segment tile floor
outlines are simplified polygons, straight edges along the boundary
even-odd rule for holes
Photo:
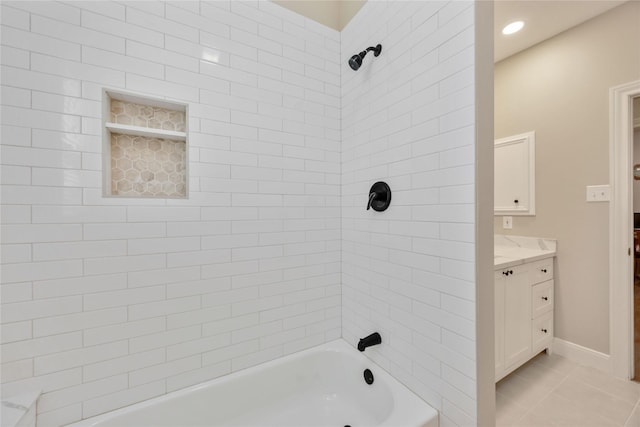
[[[522,427],[563,426],[580,427],[584,426],[603,427],[615,426],[620,427],[640,427],[640,383],[615,379],[597,370],[574,363],[561,356],[542,353],[496,384],[496,426]]]

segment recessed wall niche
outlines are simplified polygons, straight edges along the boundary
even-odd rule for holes
[[[104,196],[147,198],[188,198],[188,157],[187,142],[188,105],[136,95],[105,90],[103,110],[105,152],[104,165]]]

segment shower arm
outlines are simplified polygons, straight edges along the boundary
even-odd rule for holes
[[[369,47],[365,50],[363,51],[359,54],[361,58],[365,58],[364,57],[369,51],[373,51],[375,57],[379,56],[379,55],[381,51],[381,45],[379,44],[374,47]]]

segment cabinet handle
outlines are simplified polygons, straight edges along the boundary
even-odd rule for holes
[[[518,198],[517,200],[516,198],[514,201],[514,204],[518,204],[519,202]]]
[[[503,271],[502,274],[506,276],[508,276],[509,272],[508,274],[508,271]]]
[[[544,299],[543,300],[547,301],[548,299],[548,297],[544,296],[540,298]]]
[[[547,329],[543,329],[545,328],[541,329],[542,332],[546,334],[547,333]]]
[[[546,269],[541,269],[542,274],[543,273],[547,273],[547,269],[545,268]]]

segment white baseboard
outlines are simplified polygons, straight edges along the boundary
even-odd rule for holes
[[[577,344],[554,337],[553,344],[553,352],[574,362],[594,368],[609,374],[612,374],[612,369],[609,355],[591,349]]]

